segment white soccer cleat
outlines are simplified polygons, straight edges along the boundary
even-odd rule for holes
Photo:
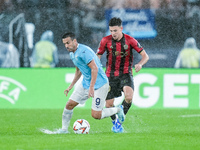
[[[65,134],[69,133],[67,130],[59,129],[52,131],[48,129],[40,129],[40,131],[46,134]]]
[[[65,134],[69,133],[68,130],[58,129],[59,130],[55,131],[55,134]]]

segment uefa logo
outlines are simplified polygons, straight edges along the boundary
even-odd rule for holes
[[[19,98],[20,94],[22,91],[26,91],[27,89],[24,85],[17,81],[11,78],[3,76],[0,76],[0,99],[3,99],[9,101],[11,104],[15,104],[16,102]]]

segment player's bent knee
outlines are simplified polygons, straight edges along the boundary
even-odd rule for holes
[[[106,108],[114,107],[113,106],[113,104],[106,103]]]
[[[94,119],[101,119],[101,111],[95,111],[93,109],[91,114]]]
[[[132,97],[134,96],[130,95],[126,95],[125,98],[125,99],[127,103],[131,103],[132,101]]]
[[[92,117],[95,119],[101,119],[101,115],[96,114],[92,114]]]
[[[127,104],[128,103],[132,103],[132,99],[126,99]]]
[[[114,99],[110,99],[112,100],[106,100],[106,105],[104,105],[108,108],[115,106],[114,105]]]
[[[78,103],[74,101],[70,100],[69,100],[66,105],[66,109],[71,110],[78,105]]]

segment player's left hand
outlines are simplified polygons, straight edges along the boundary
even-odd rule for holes
[[[141,70],[142,66],[141,64],[136,64],[135,67],[135,72],[139,72]]]

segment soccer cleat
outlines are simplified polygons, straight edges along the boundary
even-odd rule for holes
[[[121,123],[120,123],[118,119],[116,121],[112,121],[113,125],[114,126],[110,129],[115,133],[123,133],[124,132],[124,128],[123,128]]]
[[[116,129],[115,124],[115,120],[112,120],[113,125],[111,129],[114,133]]]
[[[58,129],[59,130],[55,131],[55,134],[65,134],[69,133],[68,130]]]
[[[121,108],[119,109],[121,110],[117,113],[118,115],[119,122],[122,124],[124,122],[125,118],[124,110],[123,109],[123,105],[121,105],[117,107]]]

